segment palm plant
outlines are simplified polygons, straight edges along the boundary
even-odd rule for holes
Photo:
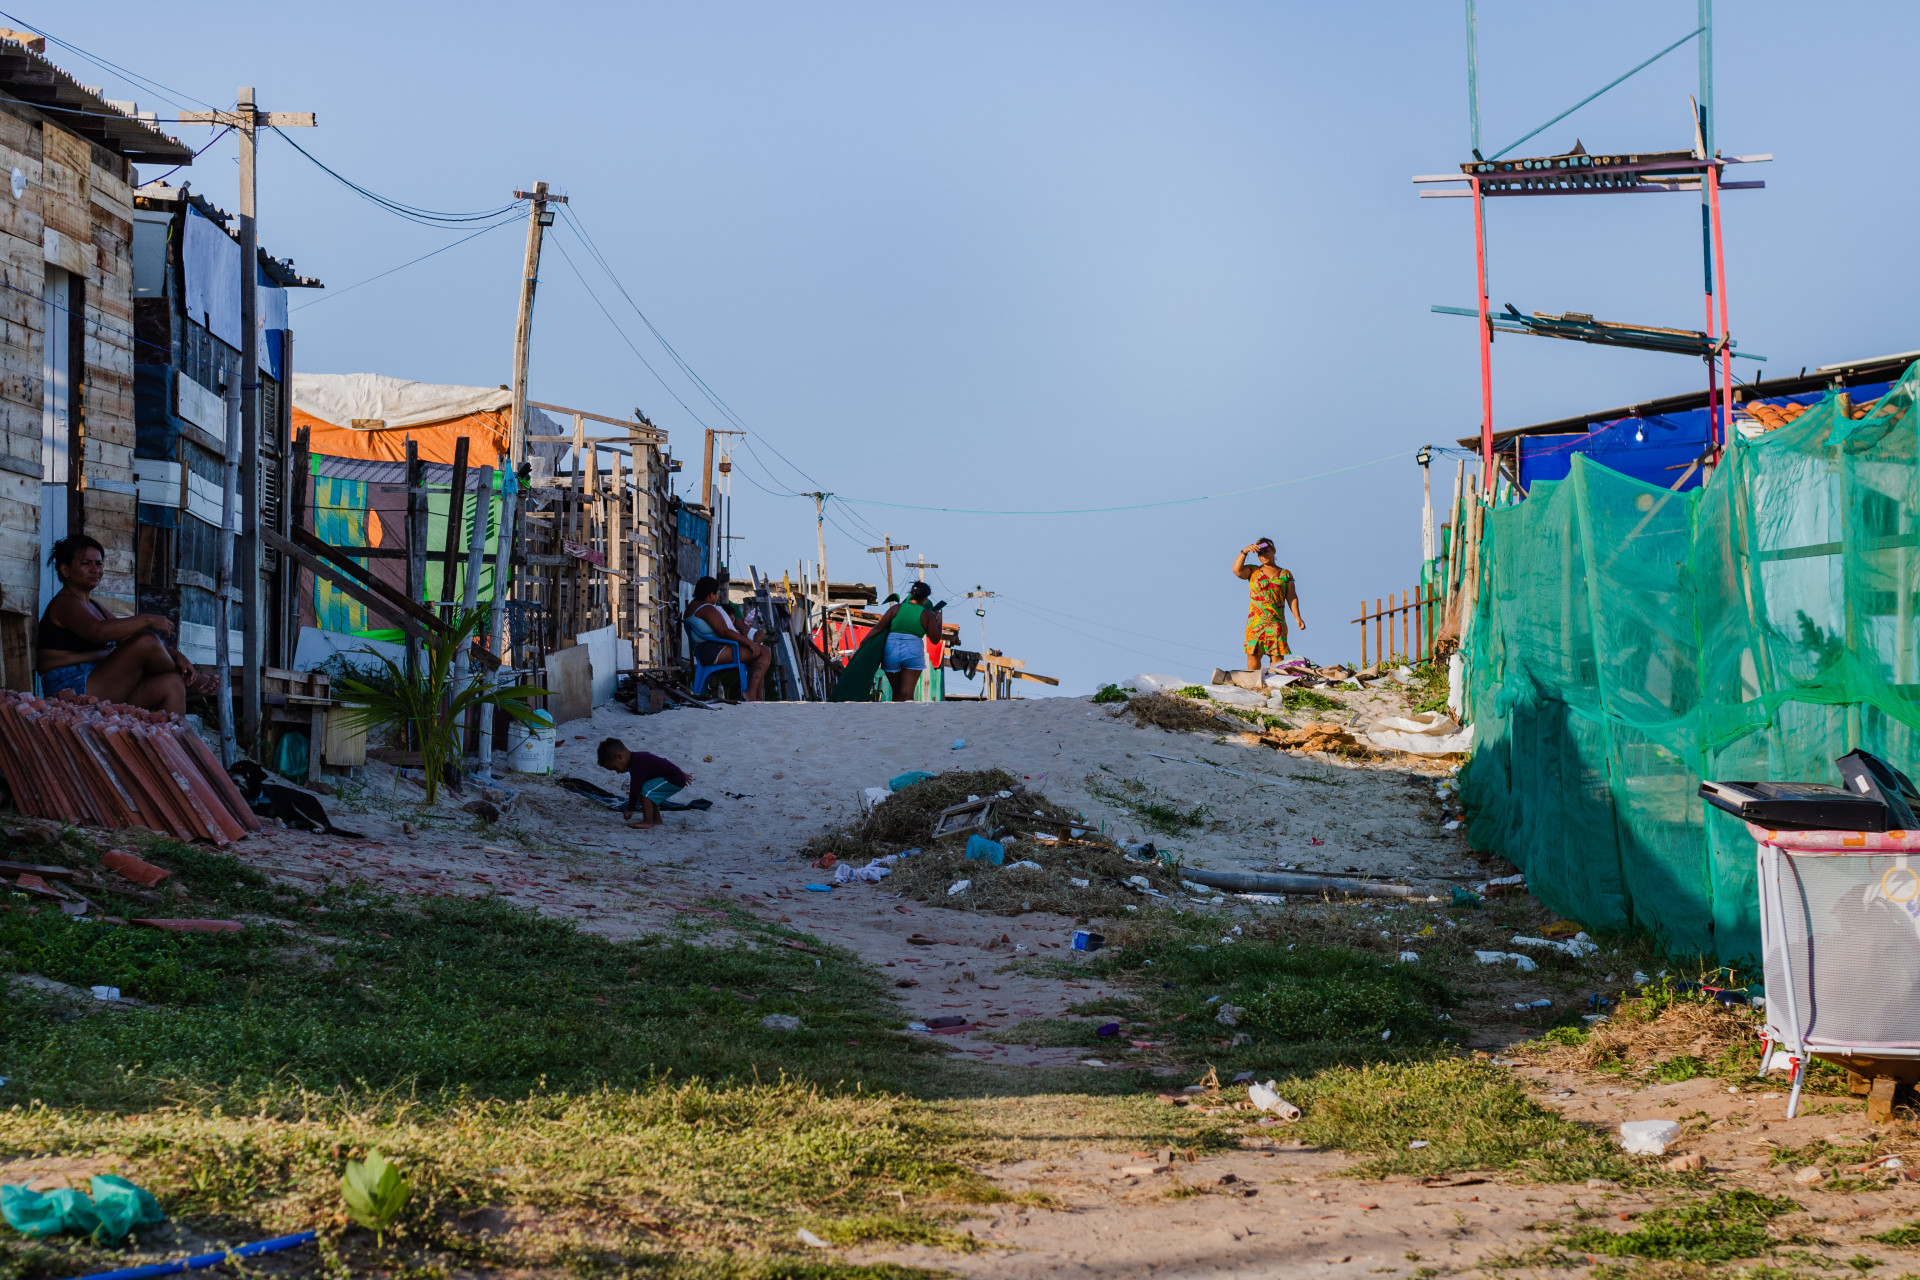
[[[373,654],[386,669],[383,674],[344,678],[340,685],[357,704],[350,713],[353,725],[418,747],[425,778],[426,804],[436,804],[440,784],[449,767],[462,762],[461,732],[469,710],[487,703],[524,724],[539,723],[529,700],[550,692],[535,685],[500,686],[484,671],[456,677],[455,659],[487,625],[490,607],[454,610],[448,630],[437,630],[423,642],[424,658],[413,675],[385,655]]]

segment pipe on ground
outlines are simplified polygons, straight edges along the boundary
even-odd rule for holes
[[[1289,873],[1255,873],[1214,871],[1183,867],[1178,871],[1181,878],[1209,887],[1235,892],[1318,895],[1323,893],[1342,894],[1359,897],[1395,898],[1425,900],[1429,895],[1427,891],[1406,885]]]

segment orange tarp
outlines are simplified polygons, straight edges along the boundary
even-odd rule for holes
[[[469,437],[469,461],[472,466],[496,465],[499,454],[510,452],[509,412],[483,411],[440,421],[368,430],[328,423],[295,406],[290,413],[295,436],[303,427],[311,430],[310,447],[312,452],[333,457],[404,462],[407,439],[415,440],[421,461],[453,464],[457,437]]]

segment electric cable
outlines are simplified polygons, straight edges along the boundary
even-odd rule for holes
[[[709,429],[704,421],[666,380],[628,336],[587,282],[557,236],[553,243],[584,290],[595,303],[609,324],[647,370],[692,419],[704,429]]]
[[[128,84],[153,91],[179,109],[181,98],[213,110],[221,109],[204,100],[171,88],[92,53],[4,11],[0,11],[0,16],[5,18],[18,29],[29,31],[66,50],[104,69],[119,75]]]
[[[225,126],[201,147],[194,151],[193,155],[195,160],[232,131],[233,126]],[[147,179],[139,186],[144,186],[156,182],[163,181],[182,168],[187,167],[192,162],[184,162],[171,168],[156,176]]]
[[[1003,594],[996,593],[996,598],[1007,602],[1010,607],[1026,614],[1033,619],[1087,639],[1127,652],[1177,666],[1185,664],[1190,659],[1177,659],[1116,642],[1054,621],[1024,608]]]
[[[386,197],[350,179],[314,156],[277,125],[268,125],[269,129],[314,165],[343,185],[383,209],[407,220],[429,225],[456,225],[491,220],[520,207],[525,202],[516,200],[490,210],[458,213],[430,210]]]
[[[1193,649],[1199,652],[1218,653],[1218,646],[1201,646],[1117,627],[1112,627],[1107,623],[1066,614],[1062,611],[1007,595],[1003,591],[996,596],[1024,607],[1039,610],[1093,626],[1107,628],[1116,632],[1176,647]]]
[[[505,218],[500,221],[433,250],[416,258],[336,291],[324,291],[322,295],[294,307],[290,311],[301,311],[340,296],[464,244],[502,226],[511,225],[517,222],[518,218]]]
[[[1144,503],[1099,507],[1063,509],[981,509],[922,506],[855,497],[842,500],[847,502],[903,510],[976,515],[1007,515],[1040,516],[1097,514],[1154,509],[1219,500],[1282,488],[1344,474],[1408,456],[1404,449],[1388,455],[1319,473],[1226,492]]]

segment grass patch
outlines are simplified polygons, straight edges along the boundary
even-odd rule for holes
[[[1092,702],[1096,704],[1125,703],[1129,698],[1129,691],[1123,689],[1112,683],[1102,686],[1092,697]]]
[[[1115,778],[1118,789],[1104,785],[1099,779],[1090,777],[1086,783],[1089,793],[1133,815],[1150,829],[1163,835],[1176,836],[1206,826],[1212,811],[1204,803],[1185,810],[1150,785],[1135,779]]]
[[[1920,1221],[1916,1221],[1867,1238],[1875,1242],[1899,1248],[1920,1248]]]
[[[1183,1046],[1221,1064],[1242,1062],[1265,1069],[1300,1068],[1369,1061],[1439,1044],[1450,1032],[1442,1013],[1458,1003],[1442,981],[1418,965],[1383,965],[1375,954],[1289,931],[1282,921],[1241,921],[1241,934],[1223,934],[1221,921],[1196,913],[1147,915],[1112,936],[1121,946],[1097,954],[1090,971],[1128,981],[1138,998],[1128,1016],[1153,1028],[1153,1038]],[[1222,1007],[1241,1009],[1231,1025],[1218,1021]],[[1236,1032],[1251,1037],[1240,1047],[1229,1043]]]
[[[1746,1190],[1722,1190],[1705,1199],[1651,1210],[1640,1216],[1632,1230],[1617,1233],[1596,1227],[1576,1229],[1565,1238],[1568,1248],[1589,1253],[1702,1263],[1723,1262],[1766,1254],[1776,1243],[1765,1228],[1772,1219],[1801,1207],[1790,1199],[1768,1197]]]
[[[1312,689],[1289,686],[1282,691],[1283,707],[1289,711],[1311,711],[1348,710],[1346,703]]]
[[[0,901],[0,971],[35,973],[82,986],[108,982],[155,1008],[71,1018],[53,1002],[0,986],[0,1074],[10,1077],[0,1121],[0,1153],[117,1159],[188,1231],[208,1240],[252,1238],[335,1220],[342,1163],[377,1146],[402,1166],[416,1196],[382,1248],[357,1228],[334,1240],[344,1275],[410,1267],[436,1256],[501,1267],[642,1268],[648,1275],[909,1275],[806,1258],[792,1233],[799,1223],[848,1221],[858,1238],[948,1241],[936,1206],[990,1195],[992,1188],[953,1158],[967,1131],[955,1117],[916,1099],[939,1071],[937,1050],[904,1036],[877,972],[835,947],[778,947],[788,932],[736,916],[729,938],[683,934],[615,942],[493,901],[427,897],[406,903],[334,890],[314,898],[279,889],[230,856],[155,842],[142,853],[175,871],[187,904],[272,907],[278,918],[235,935],[171,934],[81,922],[12,897]],[[155,1259],[70,1241],[34,1243],[0,1238],[0,1276],[86,1273]],[[498,1209],[530,1223],[504,1243],[471,1233],[459,1215]],[[91,849],[35,850],[38,860],[90,865]],[[768,1013],[797,1014],[801,1030],[777,1033],[759,1025]]]
[[[1359,1154],[1364,1158],[1349,1171],[1358,1176],[1427,1175],[1463,1169],[1508,1170],[1546,1182],[1578,1182],[1597,1177],[1626,1182],[1644,1180],[1642,1173],[1603,1133],[1592,1131],[1538,1105],[1513,1075],[1480,1059],[1445,1057],[1426,1060],[1336,1068],[1299,1082],[1297,1102],[1307,1111],[1294,1130],[1301,1138]],[[1409,1149],[1414,1141],[1426,1141],[1427,1147]]]
[[[1413,682],[1406,692],[1412,714],[1449,710],[1447,700],[1449,689],[1448,666],[1441,661],[1417,666],[1412,671]]]

